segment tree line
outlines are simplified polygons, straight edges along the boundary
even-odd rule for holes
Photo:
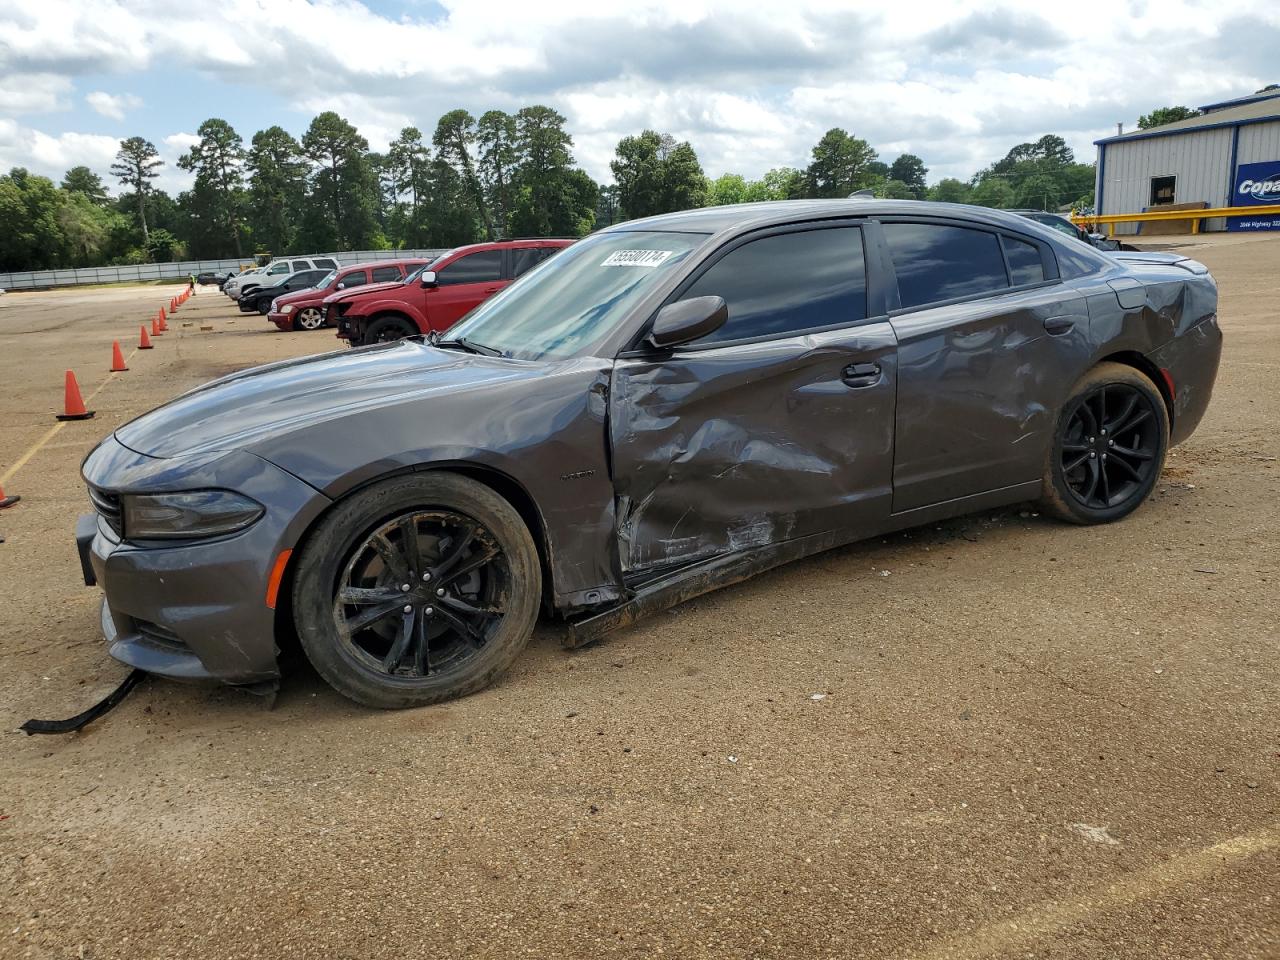
[[[967,181],[947,179],[928,187],[923,159],[907,152],[885,163],[867,141],[833,127],[813,146],[807,166],[774,168],[755,181],[731,172],[710,180],[690,143],[650,129],[619,141],[611,167],[614,183],[602,186],[576,165],[565,118],[550,107],[535,105],[510,113],[491,109],[477,118],[461,108],[442,115],[429,139],[418,127],[405,127],[384,153],[375,151],[353,125],[332,110],[316,116],[300,139],[276,125],[255,133],[247,144],[227,121],[214,117],[199,125],[196,141],[176,162],[193,175],[191,188],[172,197],[154,185],[163,163],[154,145],[141,136],[124,139],[109,172],[121,189],[112,197],[99,174],[82,165],[67,171],[60,185],[18,167],[0,179],[0,221],[11,226],[0,235],[0,270],[15,270],[360,249],[433,248],[512,236],[578,236],[623,220],[707,205],[783,199],[843,197],[864,189],[879,197],[940,200],[991,206],[1047,209],[1092,203],[1093,165],[1077,163],[1062,137],[1051,135],[1020,145]]]

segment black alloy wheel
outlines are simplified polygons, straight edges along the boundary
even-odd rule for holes
[[[353,656],[365,660],[369,668],[393,676],[421,677],[452,670],[483,649],[505,615],[511,584],[511,568],[495,537],[473,519],[451,510],[415,510],[390,520],[373,531],[353,553],[338,581],[333,610],[336,629]]]
[[[1152,381],[1141,372],[1124,364],[1105,362],[1092,369],[1077,384],[1061,410],[1042,485],[1045,507],[1060,517],[1078,523],[1099,523],[1120,519],[1135,510],[1150,495],[1162,470],[1169,439],[1169,415],[1165,400]]]
[[[483,483],[444,471],[429,471],[385,479],[340,501],[321,520],[299,552],[293,574],[293,618],[302,647],[317,671],[340,693],[365,705],[384,708],[419,707],[483,689],[512,664],[528,641],[542,601],[542,572],[537,550],[527,525],[512,505]]]

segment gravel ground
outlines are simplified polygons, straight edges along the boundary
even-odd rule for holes
[[[543,623],[517,668],[489,691],[439,707],[391,714],[365,711],[336,696],[302,664],[286,678],[275,706],[233,690],[146,680],[113,714],[74,736],[0,739],[0,957],[602,957],[1243,958],[1280,957],[1280,758],[1277,651],[1280,336],[1274,289],[1280,239],[1239,235],[1175,241],[1218,276],[1226,347],[1215,399],[1197,435],[1174,452],[1154,499],[1125,523],[1087,530],[1050,522],[1028,506],[970,517],[831,552],[694,601],[576,653],[560,649],[560,627]],[[2,485],[24,501],[0,515],[0,726],[12,732],[27,716],[68,716],[107,692],[126,672],[106,656],[96,626],[97,592],[82,587],[72,539],[73,517],[87,508],[76,467],[93,442],[121,422],[210,377],[257,362],[332,348],[330,333],[284,334],[207,288],[181,309],[154,351],[132,355],[129,372],[108,377],[111,338],[136,343],[137,327],[177,289],[141,287],[0,297],[0,478],[53,427],[64,369],[75,368],[97,418],[63,427]]]

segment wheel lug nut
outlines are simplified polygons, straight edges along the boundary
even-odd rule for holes
[[[442,597],[446,594],[444,588],[437,588],[436,593],[437,596]]]
[[[422,582],[429,582],[431,579],[431,575],[428,571],[422,574]]]
[[[1109,439],[1107,442],[1109,448],[1114,446],[1114,441]]]
[[[1091,435],[1088,439],[1088,443],[1092,443],[1096,442],[1096,438],[1092,436]]]
[[[1092,459],[1096,458],[1097,455],[1096,452],[1091,451],[1089,454],[1089,458]]]
[[[429,606],[424,608],[423,613],[428,616],[430,616],[434,613],[434,609]]]
[[[412,612],[412,605],[406,605],[403,609],[404,613],[408,614]]]
[[[411,588],[410,584],[406,583],[401,585],[402,592],[408,592]]]

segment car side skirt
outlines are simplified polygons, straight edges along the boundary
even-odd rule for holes
[[[645,617],[662,611],[716,589],[740,582],[781,565],[838,547],[898,530],[974,512],[1039,498],[1041,491],[1041,480],[1035,480],[890,515],[874,529],[857,531],[837,530],[718,556],[683,567],[645,583],[626,602],[572,622],[562,642],[565,647],[576,648],[593,642],[605,634],[631,625]]]

